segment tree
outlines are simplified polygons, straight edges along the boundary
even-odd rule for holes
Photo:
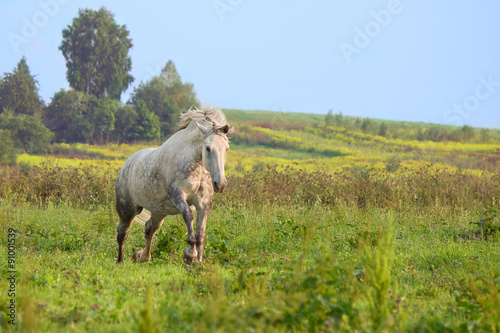
[[[115,117],[114,114],[121,104],[119,102],[105,97],[99,98],[91,96],[88,102],[88,106],[86,112],[75,118],[71,123],[69,127],[69,133],[68,142],[75,142],[98,143],[100,144],[107,143],[112,136],[114,128]]]
[[[135,88],[129,103],[137,107],[140,102],[144,102],[147,109],[152,112],[159,118],[161,130],[161,133],[165,135],[172,132],[177,122],[180,112],[193,106],[200,106],[193,88],[193,84],[189,83],[182,83],[181,79],[172,61],[169,61],[163,69],[160,75],[154,77],[145,83],[141,83],[139,87]]]
[[[446,130],[436,125],[432,125],[428,128],[427,128],[424,134],[426,140],[430,140],[436,142],[440,142],[448,140],[448,136],[449,136]]]
[[[52,138],[52,133],[42,124],[41,117],[41,110],[43,102],[38,93],[38,83],[34,76],[31,74],[25,58],[23,57],[11,74],[6,72],[0,80],[0,129],[9,130],[12,141],[16,147],[22,147],[27,152],[38,152],[44,150]]]
[[[66,61],[68,81],[71,87],[88,95],[103,96],[118,100],[122,92],[135,80],[130,73],[131,67],[131,60],[128,54],[133,42],[129,37],[129,32],[124,25],[120,26],[115,22],[113,14],[102,7],[97,11],[89,9],[80,9],[77,17],[73,19],[72,25],[63,30],[63,41],[59,47]]]
[[[387,127],[385,123],[386,122],[382,122],[380,126],[378,134],[380,136],[384,136],[384,138],[387,134]]]
[[[130,105],[122,105],[115,111],[115,119],[114,130],[112,136],[114,140],[119,141],[130,141],[133,128],[136,124],[137,119],[138,115],[134,107]]]
[[[343,115],[341,111],[337,114],[333,114],[333,111],[334,110],[330,109],[327,114],[325,118],[325,124],[328,126],[336,126],[340,127],[344,124],[344,120]]]
[[[488,129],[484,128],[480,130],[481,142],[483,143],[487,143],[491,141],[490,135],[490,131]]]
[[[473,139],[475,136],[474,130],[471,126],[467,125],[464,125],[461,129],[461,133],[460,137],[464,140],[462,141],[467,141]]]
[[[14,147],[14,144],[12,140],[10,131],[6,130],[0,130],[0,166],[12,165],[16,164],[17,157],[16,150]]]
[[[141,100],[136,107],[137,116],[137,120],[135,125],[130,129],[129,134],[129,138],[133,140],[151,140],[160,138],[160,121],[157,115],[148,109],[146,103]]]
[[[114,114],[120,105],[119,101],[112,100],[104,97],[100,98],[92,97],[89,106],[89,119],[93,129],[91,138],[94,143],[98,143],[100,144],[107,143],[109,139],[114,128],[114,124],[115,120]]]
[[[163,69],[160,76],[164,83],[167,88],[182,84],[182,82],[179,74],[178,73],[174,64],[171,60],[169,60]]]
[[[102,143],[107,142],[112,137],[115,121],[115,112],[121,106],[120,102],[104,97],[98,98],[94,96],[89,96],[71,89],[70,91],[61,90],[54,95],[51,102],[46,109],[44,122],[56,135],[56,141],[61,142],[73,142]]]
[[[176,115],[180,114],[181,110],[177,105],[172,97],[168,93],[166,86],[160,77],[154,77],[146,83],[141,83],[134,91],[131,97],[130,103],[137,110],[139,103],[143,102],[146,108],[157,116],[159,120],[162,134],[169,134],[174,125]]]
[[[184,110],[189,108],[193,106],[199,106],[199,102],[194,91],[194,85],[188,82],[184,83],[182,81],[173,62],[169,60],[163,69],[160,76],[165,84],[168,92],[170,96],[174,99],[179,109]]]
[[[50,104],[46,107],[44,117],[44,123],[49,129],[55,133],[55,140],[58,142],[68,142],[73,141],[69,138],[73,135],[69,132],[72,128],[72,123],[79,118],[83,117],[87,114],[90,100],[89,96],[71,89],[67,91],[61,89],[60,91],[54,94]]]
[[[10,110],[4,108],[4,112],[0,116],[0,128],[5,129],[10,131],[12,140],[15,146],[23,148],[26,153],[32,153],[41,152],[46,149],[53,136],[53,133],[43,125],[39,115],[32,115],[22,114],[16,115]]]
[[[334,110],[330,109],[325,117],[325,125],[328,126],[333,126],[334,124],[334,118],[333,111]]]
[[[40,114],[43,102],[38,93],[38,81],[31,74],[25,58],[24,56],[19,62],[17,66],[12,73],[5,73],[3,77],[0,78],[0,113],[2,113],[4,109],[9,109],[16,115],[21,114],[25,114],[29,115]]]
[[[365,118],[362,123],[361,126],[361,130],[366,133],[366,132],[370,131],[371,127],[371,122],[369,118]]]
[[[420,141],[424,141],[425,139],[424,133],[421,128],[418,128],[417,133],[417,140]]]
[[[94,129],[93,125],[88,117],[84,116],[81,116],[74,119],[69,126],[68,137],[67,142],[83,142],[90,143],[93,137],[94,133]]]

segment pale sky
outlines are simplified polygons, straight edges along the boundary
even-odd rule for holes
[[[68,88],[64,58],[58,48],[62,39],[62,31],[77,15],[79,7],[97,9],[103,6],[114,13],[117,23],[126,25],[134,44],[131,54],[135,82],[121,97],[125,102],[135,86],[157,74],[170,58],[174,62],[183,80],[192,82],[201,101],[222,108],[253,109],[326,114],[329,109],[354,116],[500,128],[500,2],[493,0],[472,1],[390,0],[355,1],[241,0],[130,1],[22,0],[2,0],[0,4],[0,74],[11,72],[23,55],[27,57],[28,65],[39,81],[41,94],[46,103],[62,88]]]

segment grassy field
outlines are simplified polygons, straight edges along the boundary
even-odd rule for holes
[[[125,264],[116,266],[116,236],[117,216],[114,210],[113,183],[119,168],[128,155],[150,144],[91,146],[76,144],[55,146],[49,157],[20,155],[18,168],[0,169],[0,235],[4,261],[0,267],[0,330],[18,332],[195,332],[376,332],[500,332],[500,147],[496,132],[462,141],[421,141],[399,135],[398,128],[425,128],[426,124],[391,123],[388,136],[323,124],[325,116],[224,110],[236,127],[227,164],[229,188],[217,197],[207,227],[206,262],[185,267],[181,257],[187,234],[181,217],[169,217],[155,238],[152,262],[136,265],[129,259],[134,251],[144,246],[144,226],[134,225],[128,235]],[[8,324],[11,282],[7,278],[15,270],[16,326]],[[15,260],[10,268],[7,254],[15,239]]]

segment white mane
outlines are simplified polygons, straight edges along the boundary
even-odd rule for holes
[[[192,120],[193,120],[202,125],[206,124],[213,127],[213,132],[220,132],[221,129],[226,126],[229,128],[229,124],[223,112],[220,110],[212,106],[208,106],[200,109],[196,108],[191,108],[182,112],[180,116],[180,120],[174,133],[179,131],[187,127]]]

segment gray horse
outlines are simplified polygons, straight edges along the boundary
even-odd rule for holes
[[[128,158],[119,172],[116,183],[116,207],[120,220],[117,230],[118,254],[117,262],[122,263],[124,244],[130,227],[135,217],[145,208],[152,213],[145,227],[145,248],[138,251],[133,255],[133,261],[144,262],[151,260],[151,245],[153,237],[167,215],[182,214],[188,231],[187,242],[189,246],[185,249],[183,258],[186,263],[202,260],[206,224],[211,208],[214,192],[222,192],[227,183],[224,170],[229,143],[227,135],[230,129],[224,114],[219,110],[212,107],[200,109],[190,109],[181,114],[177,130],[159,147],[140,150]],[[197,212],[196,235],[193,230],[193,205]]]

